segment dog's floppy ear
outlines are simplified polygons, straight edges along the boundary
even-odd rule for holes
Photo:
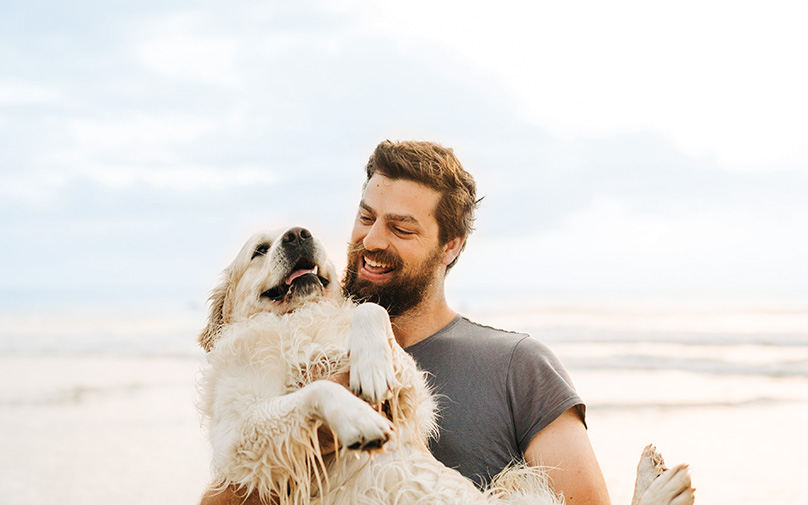
[[[209,300],[210,305],[207,326],[200,334],[198,340],[200,346],[208,352],[211,351],[215,343],[218,338],[224,322],[224,307],[228,294],[231,289],[231,282],[232,272],[229,270],[223,274],[223,278],[219,285],[212,291]]]

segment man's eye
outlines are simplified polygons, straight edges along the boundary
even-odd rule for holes
[[[363,224],[369,224],[373,222],[373,218],[369,216],[361,215],[359,216],[358,217],[358,221]]]
[[[251,258],[252,259],[258,256],[263,256],[267,253],[270,246],[270,245],[265,243],[260,245],[254,250],[254,251]]]
[[[412,235],[415,233],[414,232],[400,228],[396,227],[394,229],[395,233],[400,234],[398,235],[407,236]]]

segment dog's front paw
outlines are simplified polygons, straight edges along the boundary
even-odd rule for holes
[[[351,391],[364,400],[373,405],[377,405],[392,397],[392,390],[396,380],[391,360],[383,359],[379,360],[369,359],[367,355],[353,358],[357,354],[353,354],[351,359],[350,378],[349,382]]]
[[[380,449],[392,436],[393,426],[387,419],[375,411],[366,403],[354,396],[349,396],[339,399],[324,410],[324,415],[329,425],[336,435],[340,444],[350,449],[365,450]]]
[[[660,453],[652,446],[647,446],[644,451],[639,464],[634,497],[631,505],[692,505],[695,498],[688,467],[687,465],[679,465],[671,469],[667,469]]]
[[[352,392],[369,403],[376,405],[391,398],[393,388],[396,382],[391,345],[394,339],[387,312],[378,305],[367,303],[357,307],[352,321],[351,334],[349,345],[350,365],[350,377],[349,384]]]
[[[667,470],[662,456],[653,445],[647,445],[644,449],[639,463],[637,467],[637,474],[632,505],[639,505],[640,499],[650,486],[652,482],[658,478],[663,472]]]

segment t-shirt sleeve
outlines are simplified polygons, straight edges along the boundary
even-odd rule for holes
[[[585,423],[585,405],[576,392],[567,372],[559,360],[549,348],[534,338],[527,336],[515,345],[509,367],[507,381],[508,394],[518,446],[523,454],[534,436],[570,408],[576,406],[583,422]]]

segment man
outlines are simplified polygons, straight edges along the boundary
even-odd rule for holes
[[[477,205],[475,181],[463,168],[451,150],[430,142],[384,142],[378,145],[366,167],[367,177],[352,234],[343,286],[346,294],[359,300],[376,302],[388,309],[398,343],[413,355],[420,367],[430,373],[440,406],[440,437],[430,448],[438,459],[481,485],[515,459],[523,459],[529,464],[550,467],[549,473],[554,489],[563,494],[568,505],[609,505],[608,492],[585,429],[583,403],[572,387],[565,370],[549,350],[529,336],[483,327],[461,317],[449,307],[444,294],[444,277],[456,262],[471,232]],[[200,505],[228,505],[258,503],[256,496],[245,502],[235,489],[208,491]]]
[[[440,438],[430,448],[438,459],[482,485],[514,459],[522,458],[529,464],[550,467],[549,475],[555,490],[563,494],[570,505],[609,504],[608,491],[586,432],[583,403],[573,389],[565,370],[549,349],[530,337],[481,326],[458,315],[448,306],[444,292],[445,276],[457,260],[472,229],[477,203],[475,181],[462,167],[452,150],[430,142],[384,142],[378,145],[365,167],[367,177],[351,237],[344,281],[345,293],[359,300],[376,302],[389,310],[396,339],[431,376],[440,402]]]

